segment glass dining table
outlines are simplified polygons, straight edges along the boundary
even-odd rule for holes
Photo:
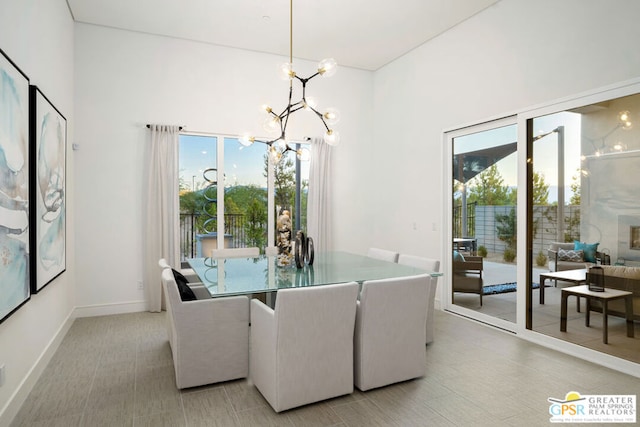
[[[316,286],[354,281],[360,283],[369,280],[404,277],[428,273],[435,277],[440,276],[441,273],[426,271],[418,268],[345,252],[324,252],[316,254],[313,265],[298,269],[295,265],[283,267],[277,266],[277,257],[262,255],[256,258],[195,258],[187,259],[188,264],[195,272],[213,297],[275,292],[280,289],[297,287]]]

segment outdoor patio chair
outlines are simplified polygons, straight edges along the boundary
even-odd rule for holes
[[[454,296],[456,292],[465,293],[474,293],[480,295],[480,304],[482,307],[483,299],[483,279],[482,275],[483,271],[483,258],[479,256],[466,256],[461,260],[454,260],[453,263],[452,290],[452,304],[454,301]]]

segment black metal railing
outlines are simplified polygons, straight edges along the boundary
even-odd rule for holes
[[[207,233],[202,227],[199,221],[201,214],[180,214],[180,231],[181,259],[192,258],[198,256],[197,251],[198,240],[196,236]],[[224,217],[226,246],[235,248],[246,247],[245,225],[246,219],[244,214],[225,214]],[[208,230],[216,230],[218,225],[214,222],[207,225]]]

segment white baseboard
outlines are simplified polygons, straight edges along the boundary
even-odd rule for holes
[[[0,412],[0,426],[9,426],[16,416],[44,370],[59,347],[75,319],[74,311],[72,311],[51,339],[36,362],[15,391],[5,406]]]
[[[147,307],[146,301],[133,301],[131,302],[93,305],[76,307],[74,313],[76,318],[89,317],[139,312],[146,311]]]

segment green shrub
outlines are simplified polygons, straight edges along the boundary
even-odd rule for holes
[[[508,262],[512,262],[514,261],[516,257],[516,253],[515,250],[508,248],[506,249],[505,250],[503,256],[504,261]]]
[[[487,257],[488,252],[486,247],[482,245],[480,246],[479,246],[477,251],[479,256],[483,257],[483,258]]]
[[[545,255],[543,251],[539,251],[539,252],[536,258],[536,265],[540,267],[544,267],[546,264],[548,259],[546,255]]]

